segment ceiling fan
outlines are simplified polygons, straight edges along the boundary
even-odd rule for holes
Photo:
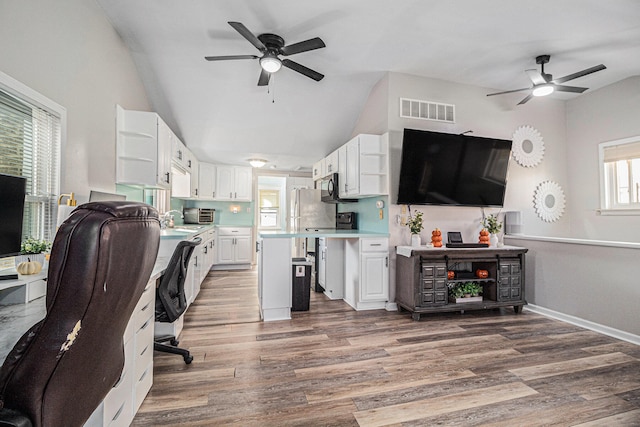
[[[204,57],[208,61],[213,61],[247,59],[259,59],[261,70],[258,82],[258,86],[264,86],[268,85],[271,75],[279,70],[283,66],[302,74],[316,81],[322,80],[324,75],[317,72],[289,59],[280,59],[279,55],[287,56],[321,48],[326,46],[322,40],[317,37],[304,41],[285,46],[283,38],[278,35],[267,33],[258,35],[257,37],[240,22],[227,22],[262,53],[262,56],[252,55],[208,56]]]
[[[550,59],[550,55],[541,55],[536,57],[536,63],[541,65],[541,70],[531,69],[524,70],[533,84],[532,87],[487,94],[489,96],[525,91],[530,91],[532,92],[517,104],[520,105],[526,103],[534,96],[547,96],[555,91],[564,92],[582,93],[589,88],[561,85],[563,83],[607,68],[602,64],[556,79],[550,74],[545,73],[544,69],[544,65],[548,63]]]

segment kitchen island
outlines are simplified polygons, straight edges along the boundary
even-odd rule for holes
[[[341,239],[344,244],[344,273],[342,273],[344,290],[344,300],[356,310],[384,308],[388,298],[389,269],[388,258],[388,233],[372,232],[356,230],[307,230],[302,232],[264,231],[259,233],[257,247],[259,253],[258,264],[259,299],[261,316],[264,321],[291,319],[292,295],[292,238],[312,238]]]

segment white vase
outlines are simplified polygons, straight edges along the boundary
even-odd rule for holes
[[[412,234],[411,237],[411,246],[413,247],[417,247],[421,246],[421,239],[420,235],[416,234]]]
[[[490,236],[490,246],[493,247],[498,247],[499,240],[497,234],[493,233],[491,233]]]

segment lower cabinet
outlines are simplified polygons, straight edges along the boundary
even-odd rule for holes
[[[389,299],[389,267],[388,238],[361,238],[359,239],[347,239],[345,250],[345,294],[344,298],[347,303],[357,310],[384,309]]]
[[[151,388],[153,380],[153,347],[155,300],[156,279],[149,281],[130,319],[124,335],[125,363],[120,379],[87,421],[84,425],[88,427],[109,426],[129,426],[144,399]]]
[[[323,238],[319,238],[319,255],[317,256],[318,268],[318,283],[324,289],[324,293],[331,299],[344,299],[344,293],[345,283],[344,268],[345,262],[344,239]]]
[[[251,227],[218,227],[217,232],[217,261],[215,267],[219,269],[240,268],[249,268],[252,262],[253,256],[251,241]]]

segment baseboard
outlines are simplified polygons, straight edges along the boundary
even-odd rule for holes
[[[529,304],[523,307],[523,308],[529,311],[572,324],[578,326],[618,339],[629,342],[633,344],[640,345],[640,336],[603,325],[580,318],[559,312],[539,306]]]

